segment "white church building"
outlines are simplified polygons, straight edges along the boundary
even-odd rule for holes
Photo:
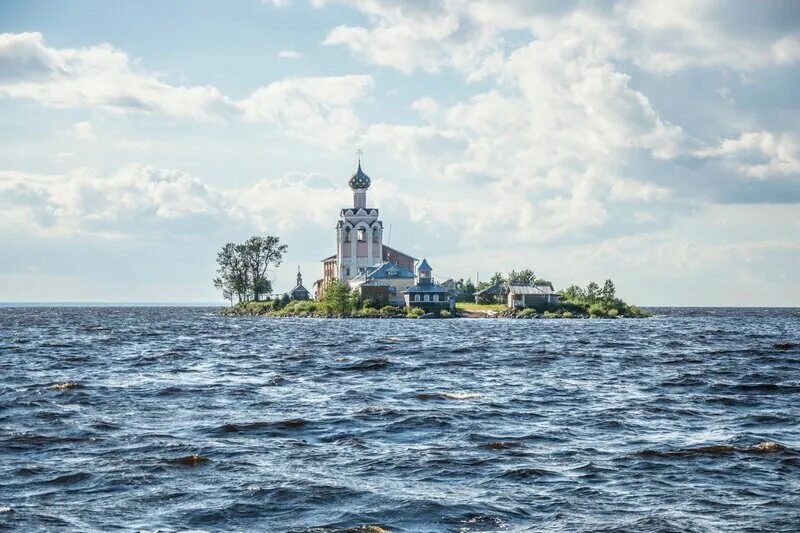
[[[336,253],[322,260],[323,264],[323,278],[314,284],[315,298],[321,298],[325,285],[334,279],[349,283],[354,278],[361,277],[385,263],[393,264],[407,271],[414,272],[416,258],[392,248],[383,243],[384,226],[379,217],[379,209],[369,206],[367,200],[367,191],[371,184],[371,180],[361,167],[360,157],[357,170],[350,178],[348,183],[353,193],[353,206],[341,208],[336,228]]]

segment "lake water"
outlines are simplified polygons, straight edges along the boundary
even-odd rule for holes
[[[373,523],[391,531],[795,531],[800,530],[800,310],[728,309],[659,309],[657,318],[642,320],[337,320],[218,317],[212,308],[0,308],[0,530],[186,530],[335,531]]]

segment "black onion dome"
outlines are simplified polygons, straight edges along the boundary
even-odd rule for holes
[[[362,171],[361,166],[359,161],[358,170],[352,175],[348,183],[351,189],[366,189],[371,185],[371,180],[367,174]]]

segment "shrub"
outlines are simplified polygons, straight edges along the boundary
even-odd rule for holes
[[[401,309],[391,305],[386,305],[380,309],[380,314],[384,316],[395,316],[403,312]]]
[[[564,311],[562,315],[564,319],[565,318],[573,318],[574,316],[572,312],[568,311]]]
[[[607,311],[607,316],[610,318],[615,318],[619,315],[619,311],[616,309],[611,309]]]
[[[518,319],[519,318],[532,318],[532,317],[537,315],[537,313],[535,309],[531,308],[525,308],[517,314]]]
[[[265,314],[269,312],[273,309],[274,301],[260,301],[258,302],[252,302],[248,303],[244,309],[247,314]]]
[[[377,309],[365,307],[359,311],[354,311],[354,316],[359,316],[365,318],[376,318],[380,316],[380,312]]]
[[[425,311],[421,308],[417,307],[407,308],[407,316],[410,318],[418,318],[424,315]]]
[[[648,317],[652,315],[647,312],[642,310],[636,306],[631,305],[627,309],[626,315],[630,317],[641,318]]]
[[[363,300],[362,307],[366,309],[378,309],[378,302],[370,298],[368,298]]]
[[[592,304],[588,309],[589,315],[595,317],[606,317],[606,311],[601,305],[597,304]]]
[[[442,310],[440,313],[440,317],[443,318],[450,318],[452,317],[451,313],[447,310]]]
[[[548,311],[544,311],[543,316],[545,318],[549,318],[547,319],[553,318],[557,318],[558,316],[558,314],[554,312]]]

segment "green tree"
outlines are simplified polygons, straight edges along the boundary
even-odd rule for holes
[[[463,302],[472,301],[474,297],[474,293],[476,292],[476,288],[470,277],[464,283],[462,292],[461,293],[461,298]]]
[[[280,244],[280,238],[273,236],[253,236],[243,243],[242,249],[249,272],[251,286],[250,290],[255,301],[259,301],[262,294],[269,294],[271,290],[271,282],[267,279],[266,274],[270,266],[278,267],[288,246]]]
[[[490,278],[489,283],[490,286],[497,285],[504,285],[506,282],[506,278],[499,272],[497,272]]]
[[[271,293],[271,284],[266,275],[270,266],[278,267],[288,246],[281,245],[278,237],[270,236],[254,236],[243,243],[226,243],[219,252],[217,258],[217,276],[213,281],[215,287],[222,291],[224,297],[232,302],[234,294],[240,303],[252,299],[259,301],[263,295]]]
[[[333,315],[347,316],[351,313],[352,309],[351,291],[349,285],[338,280],[333,280],[326,285],[323,298],[322,303],[328,314]]]
[[[217,258],[218,267],[217,272],[217,277],[213,280],[214,286],[222,291],[224,297],[232,301],[234,294],[239,302],[247,301],[250,282],[248,266],[246,259],[242,252],[241,246],[234,243],[226,243],[219,252]]]
[[[615,285],[611,279],[605,280],[603,288],[600,291],[600,296],[603,301],[608,304],[612,304],[616,299]]]
[[[595,303],[600,295],[600,288],[596,282],[592,281],[587,285],[585,293],[586,295],[586,300],[590,303]]]
[[[572,285],[561,291],[561,297],[563,301],[578,304],[583,304],[586,300],[586,294],[583,288],[576,285]]]
[[[528,285],[532,285],[535,280],[535,276],[533,270],[529,269],[525,269],[519,272],[513,271],[508,273],[508,282],[514,284]]]

